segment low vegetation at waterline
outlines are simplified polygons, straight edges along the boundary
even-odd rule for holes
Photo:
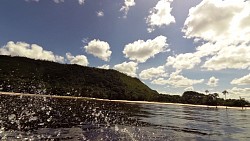
[[[241,107],[249,104],[249,102],[243,99],[226,99],[218,98],[218,94],[204,94],[192,91],[184,92],[182,96],[178,95],[174,95],[160,94],[156,91],[151,89],[139,80],[139,79],[128,76],[115,70],[108,70],[81,66],[77,65],[63,64],[40,60],[34,60],[22,57],[13,57],[0,55],[0,91],[10,92],[54,95],[67,96],[76,96],[109,99],[147,101],[167,102],[191,104],[210,105],[237,106]]]
[[[242,98],[238,99],[227,99],[219,98],[219,94],[217,93],[208,94],[208,92],[206,92],[207,94],[200,93],[193,91],[187,91],[183,93],[182,96],[178,95],[174,95],[158,94],[156,97],[158,98],[153,100],[160,102],[170,102],[177,103],[190,104],[201,105],[220,106],[225,106],[240,107],[249,106],[250,104],[249,102]]]

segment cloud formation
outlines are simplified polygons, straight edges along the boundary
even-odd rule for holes
[[[156,5],[150,12],[150,14],[146,19],[146,21],[149,27],[148,30],[147,28],[148,32],[150,32],[154,31],[156,27],[161,27],[165,25],[166,26],[172,23],[175,23],[175,18],[171,14],[172,9],[170,5],[172,1],[173,0],[160,0]]]
[[[249,96],[250,90],[250,88],[243,88],[233,87],[232,89],[228,90],[230,95],[230,98],[239,99],[239,97],[244,98],[248,100],[250,99],[250,94]]]
[[[83,66],[88,66],[89,63],[86,56],[82,55],[72,56],[71,53],[66,53],[66,57],[69,61],[71,64],[75,64]]]
[[[201,56],[197,55],[199,54],[193,53],[184,53],[186,54],[181,54],[177,55],[174,57],[170,56],[167,58],[167,62],[166,64],[167,66],[171,66],[176,69],[180,70],[185,69],[190,69],[194,68],[195,65],[200,63],[201,61]]]
[[[184,88],[190,87],[196,84],[199,84],[204,82],[204,79],[194,80],[196,79],[190,79],[185,77],[180,74],[179,75],[180,71],[175,71],[177,72],[173,72],[168,79],[160,78],[157,79],[152,81],[151,83],[153,84],[164,85],[169,84],[167,85],[172,85],[174,87],[178,87],[176,88],[182,87],[186,87]]]
[[[123,52],[124,55],[125,53],[125,57],[130,59],[141,63],[146,62],[149,58],[153,57],[157,54],[161,52],[164,52],[168,46],[167,41],[167,37],[161,35],[152,40],[150,39],[146,41],[140,40],[136,41],[132,43],[127,44],[124,49]]]
[[[96,13],[98,17],[103,17],[104,16],[104,12],[102,11],[97,11]]]
[[[250,50],[249,45],[245,44],[235,45],[229,45],[224,43],[224,42],[219,41],[214,43],[208,42],[202,45],[197,47],[195,52],[191,53],[186,53],[168,57],[166,65],[168,66],[172,66],[174,68],[182,70],[183,69],[191,69],[195,67],[197,65],[201,64],[201,68],[212,71],[214,70],[219,71],[217,70],[230,69],[250,69],[250,56],[247,54],[250,54]],[[202,58],[205,58],[206,56],[206,61],[202,61]]]
[[[213,75],[208,81],[207,85],[211,87],[216,87],[218,84],[219,79],[214,77]]]
[[[250,69],[250,55],[249,57],[250,51],[250,47],[248,46],[243,45],[239,46],[228,46],[224,47],[215,55],[207,60],[202,67],[207,69],[208,70],[213,70],[232,69]]]
[[[184,91],[194,91],[194,87],[192,86],[185,88]]]
[[[127,16],[128,10],[129,12],[130,7],[135,6],[136,2],[135,4],[135,0],[124,0],[124,4],[120,10],[121,11],[125,12],[124,13],[124,18],[128,17]]]
[[[140,78],[146,80],[151,80],[152,78],[156,78],[161,76],[161,77],[169,75],[165,72],[164,66],[160,66],[156,68],[152,68],[144,70],[139,74]]]
[[[79,4],[82,5],[84,4],[85,0],[78,0]]]
[[[110,59],[110,57],[112,53],[112,51],[110,51],[110,47],[108,43],[106,42],[95,39],[91,41],[90,41],[87,46],[84,46],[85,51],[89,54],[95,55],[94,56],[99,58],[105,61],[109,61]]]
[[[231,81],[231,84],[238,85],[250,85],[250,72],[249,74],[240,78],[237,78]]]
[[[98,68],[105,69],[110,69],[110,66],[106,64],[105,65],[99,66],[98,67]]]
[[[36,44],[30,44],[23,42],[18,42],[14,43],[13,41],[9,41],[6,45],[1,48],[0,49],[0,55],[1,55],[20,56],[34,59],[45,60],[62,63],[64,62],[64,57],[58,55],[54,55],[54,53],[50,51],[45,50],[40,46]]]
[[[231,0],[203,0],[200,4],[190,9],[188,17],[185,22],[185,27],[184,25],[183,31],[188,38],[196,38],[214,42],[221,41],[230,44],[235,44],[242,43],[250,41],[250,24],[246,24],[250,22],[250,1],[240,0],[235,1]]]
[[[134,62],[123,62],[123,63],[115,65],[114,68],[114,69],[118,71],[126,74],[130,76],[135,77],[137,76],[136,72],[138,68],[137,66],[138,64]]]
[[[195,38],[195,40],[204,40],[208,42],[201,46],[196,49],[197,51],[192,54],[202,57],[208,56],[205,62],[201,67],[209,70],[236,69],[250,69],[250,60],[249,56],[250,50],[249,46],[250,40],[250,21],[250,1],[241,0],[237,1],[223,0],[203,0],[200,4],[190,9],[188,17],[185,22],[185,25],[183,29],[187,38]]]

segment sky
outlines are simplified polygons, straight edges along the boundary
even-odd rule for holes
[[[29,58],[47,60],[65,64],[74,64],[105,69],[114,69],[133,77],[137,77],[152,89],[156,90],[160,93],[173,94],[181,94],[185,91],[192,90],[204,93],[207,89],[211,93],[218,92],[223,99],[222,91],[227,90],[229,93],[226,98],[244,98],[250,101],[250,4],[250,0],[146,0],[28,0],[0,0],[0,55],[24,56]]]

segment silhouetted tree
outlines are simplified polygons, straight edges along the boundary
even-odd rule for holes
[[[218,99],[219,95],[218,93],[213,93],[212,96],[215,102],[216,106],[217,109],[217,103],[218,105],[217,97]]]
[[[225,96],[225,100],[226,100],[226,96],[228,93],[229,92],[225,90],[222,92]]]
[[[226,101],[226,95],[229,93],[225,90],[222,92],[225,96],[225,103]],[[226,107],[227,109],[227,104]]]

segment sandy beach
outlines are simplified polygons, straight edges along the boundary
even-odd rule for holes
[[[179,103],[168,103],[158,102],[142,101],[138,101],[120,100],[115,100],[103,99],[97,98],[83,97],[65,96],[50,95],[34,94],[19,93],[5,92],[0,92],[0,95],[18,96],[23,96],[38,97],[55,98],[73,99],[82,100],[91,100],[104,101],[115,102],[130,103],[147,104],[151,104],[168,105],[186,106],[197,107],[212,108],[216,108],[216,106],[202,105],[185,104]],[[237,109],[242,110],[242,107],[235,107],[221,106],[217,106],[217,108],[224,109]],[[244,107],[243,110],[249,110],[250,108],[250,107]]]

